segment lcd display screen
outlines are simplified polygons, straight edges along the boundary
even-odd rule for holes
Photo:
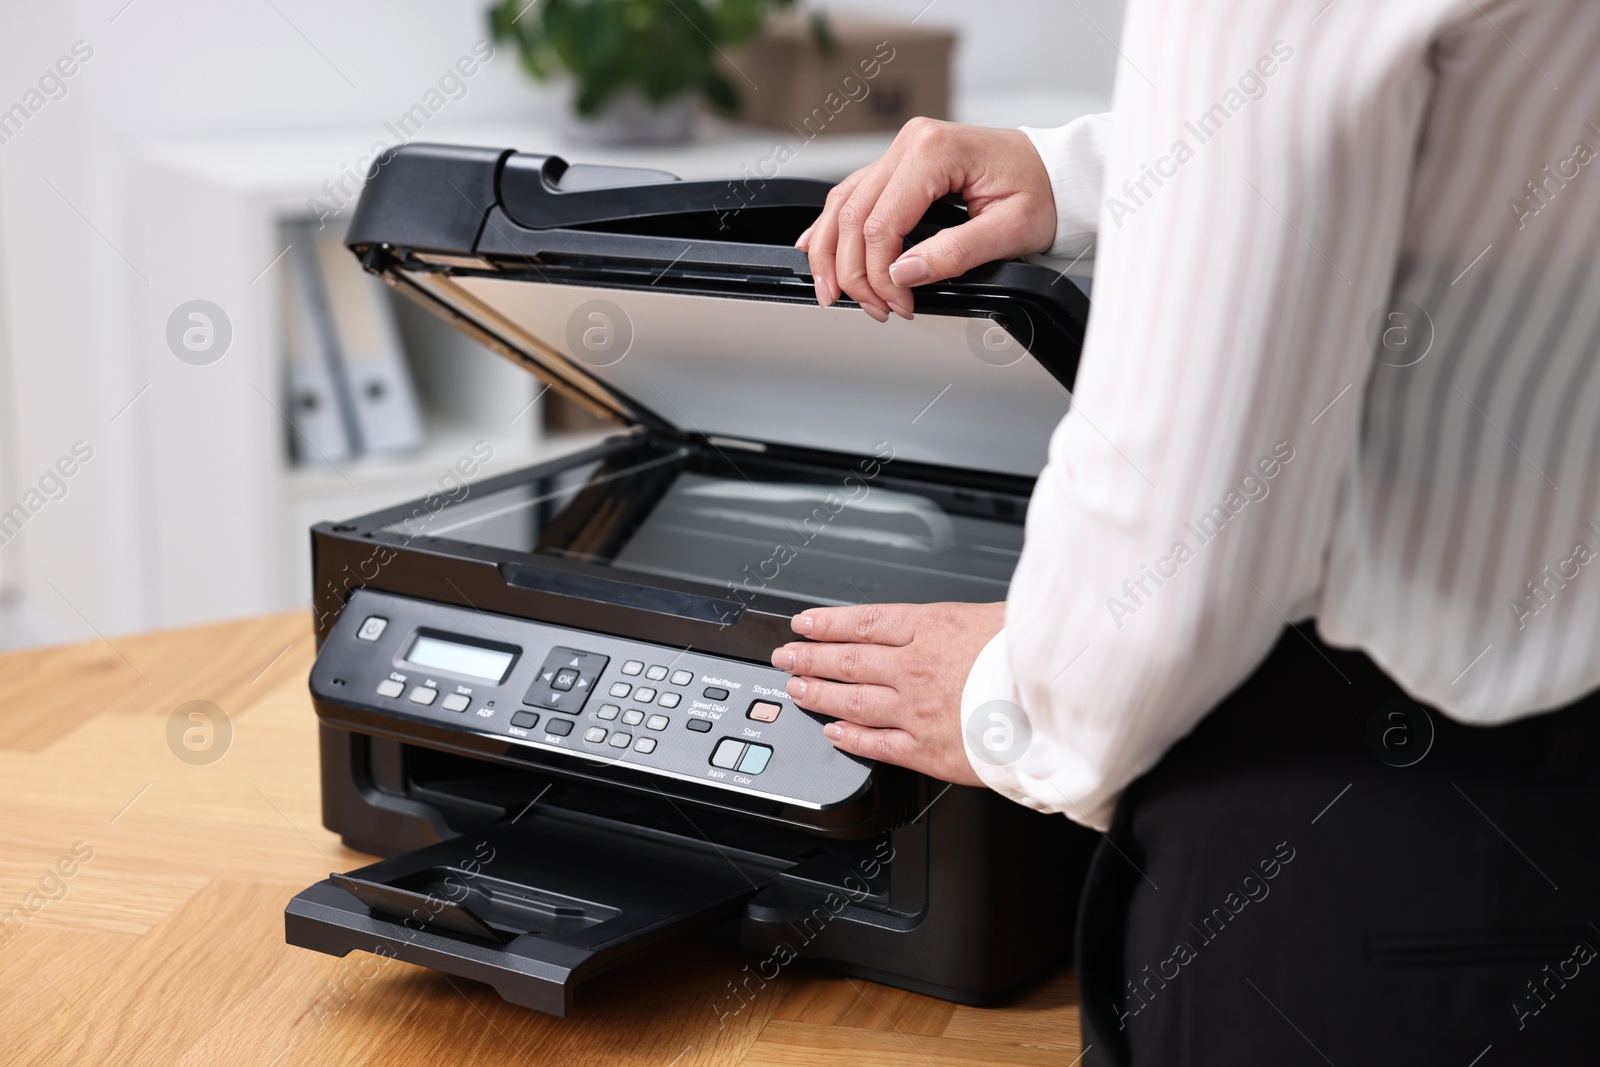
[[[427,667],[480,679],[493,683],[500,683],[516,656],[513,652],[447,640],[427,635],[418,635],[404,659],[418,666]]]

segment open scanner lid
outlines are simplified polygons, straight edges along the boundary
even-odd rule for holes
[[[1067,409],[1088,312],[1088,300],[1075,283],[1049,268],[1020,260],[996,263],[916,290],[916,318],[877,323],[846,298],[830,309],[817,307],[807,257],[792,244],[822,208],[830,183],[807,179],[745,177],[723,182],[684,182],[662,171],[567,164],[559,158],[490,149],[416,144],[385,154],[365,188],[345,240],[367,268],[589,408],[623,422],[724,447],[780,445],[839,453],[883,455],[952,467],[1035,476],[1044,465],[1049,435]],[[965,209],[942,201],[929,211],[907,243],[966,220]]]

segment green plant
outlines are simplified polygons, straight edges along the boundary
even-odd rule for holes
[[[501,0],[489,9],[490,28],[495,41],[515,43],[524,69],[541,82],[564,71],[577,81],[576,110],[582,116],[595,116],[618,91],[635,90],[655,105],[697,91],[717,110],[736,115],[741,105],[740,91],[718,62],[724,49],[747,43],[759,33],[772,11],[793,6],[795,0]],[[820,15],[812,19],[813,34],[821,47],[829,49],[833,41]]]

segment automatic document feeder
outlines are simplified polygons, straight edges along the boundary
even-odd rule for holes
[[[571,1010],[575,985],[689,930],[961,1002],[986,1003],[1069,954],[1076,886],[1093,836],[975,788],[955,787],[838,752],[821,734],[822,717],[795,706],[768,660],[795,612],[821,604],[1002,600],[1021,546],[1023,513],[1052,428],[1064,412],[1089,305],[1074,284],[1033,263],[1003,262],[919,291],[916,319],[878,324],[853,305],[817,308],[805,258],[791,243],[822,207],[825,182],[689,183],[659,172],[583,166],[507,151],[412,145],[392,152],[366,187],[346,240],[369,271],[620,428],[615,436],[581,453],[312,531],[319,654],[309,679],[320,730],[324,822],[354,848],[390,858],[309,886],[286,909],[288,941],[335,955],[372,951],[489,984],[509,1001],[559,1015]],[[944,203],[926,217],[915,238],[965,217]]]

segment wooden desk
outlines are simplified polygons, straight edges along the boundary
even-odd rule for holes
[[[507,1005],[488,987],[360,953],[341,960],[284,944],[282,910],[292,894],[329,873],[369,862],[320,825],[315,729],[305,680],[314,653],[308,617],[295,613],[208,627],[0,656],[0,994],[0,1063],[186,1065],[405,1064],[877,1065],[1074,1064],[1081,1049],[1076,990],[1070,974],[1056,975],[1009,1007],[980,1011],[793,964],[734,1015],[719,1020],[731,981],[752,957],[721,946],[690,940],[583,987],[574,1017],[561,1020]],[[169,718],[190,700],[210,700],[228,716],[233,735],[224,755],[207,765],[185,762],[168,745]]]

